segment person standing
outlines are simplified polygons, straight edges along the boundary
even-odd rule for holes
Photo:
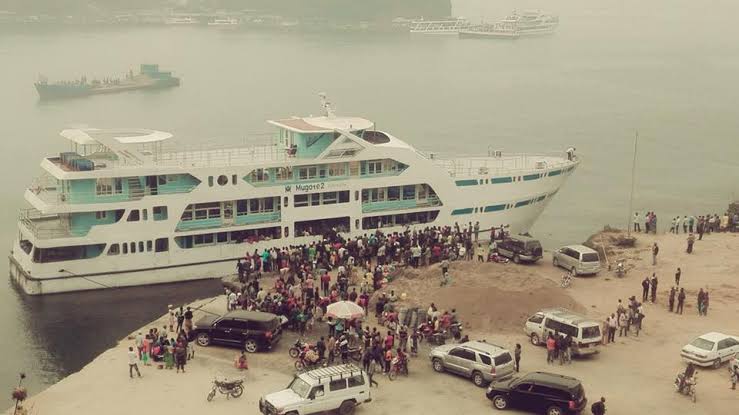
[[[374,384],[376,388],[380,385],[373,379],[373,375],[375,374],[377,367],[377,363],[375,359],[374,359],[370,362],[369,367],[367,371],[368,378],[370,382],[370,387]]]
[[[193,325],[192,321],[193,315],[193,313],[190,307],[188,306],[184,314],[184,328],[187,334],[190,335],[188,334],[192,331]]]
[[[609,322],[608,340],[610,344],[611,343],[615,342],[615,335],[618,323],[617,320],[616,315],[612,313]]]
[[[681,219],[679,215],[675,218],[675,234],[679,234]]]
[[[640,221],[640,216],[638,212],[634,212],[633,225],[633,231],[636,232],[641,232]]]
[[[517,343],[515,347],[514,353],[515,365],[515,371],[518,372],[520,371],[520,362],[522,349],[520,344]]]
[[[604,415],[606,412],[605,401],[606,401],[604,397],[601,397],[599,401],[595,402],[591,407],[591,411],[593,415]]]
[[[653,273],[653,275],[650,281],[651,295],[651,301],[652,303],[656,303],[656,297],[658,281],[655,273]]]
[[[687,215],[684,215],[683,220],[682,218],[683,233],[688,233],[688,220]]]
[[[184,321],[184,311],[182,306],[180,306],[178,311],[176,313],[177,327],[175,333],[179,333],[182,329]]]
[[[669,312],[673,312],[676,294],[676,289],[675,287],[671,287],[669,294],[668,305]]]
[[[703,316],[707,316],[707,312],[709,307],[709,293],[707,289],[706,289],[704,293],[703,304]]]
[[[689,255],[690,254],[693,252],[693,247],[695,240],[695,236],[691,233],[690,233],[687,239],[687,247],[686,251]]]
[[[681,269],[682,268],[678,267],[675,276],[675,285],[679,287],[680,280],[681,276]]]
[[[177,341],[175,348],[175,355],[176,373],[180,373],[180,369],[185,374],[185,367],[187,359],[187,352],[186,345],[181,341]]]
[[[659,248],[656,242],[653,244],[652,251],[653,265],[656,265],[657,261],[657,256],[659,252]]]
[[[677,306],[676,313],[681,314],[683,314],[683,309],[684,303],[686,296],[684,289],[685,288],[680,288],[680,291],[677,298],[678,301]]]
[[[554,362],[554,358],[556,346],[556,341],[552,335],[551,333],[550,333],[547,338],[546,342],[547,354],[547,363],[550,364]]]
[[[649,277],[645,277],[645,278],[642,282],[643,293],[642,294],[642,301],[644,302],[648,301],[649,285],[650,287]]]
[[[739,379],[739,364],[735,363],[731,369],[731,382],[732,384],[731,389],[734,390],[736,389],[736,385]]]
[[[627,325],[627,321],[628,317],[626,313],[620,313],[618,317],[619,337],[628,336]]]
[[[133,347],[129,347],[127,352],[129,365],[129,372],[130,378],[133,378],[133,371],[135,370],[140,379],[141,375],[137,364],[137,359],[138,357],[136,352]]]

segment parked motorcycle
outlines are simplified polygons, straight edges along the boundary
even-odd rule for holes
[[[625,275],[626,271],[625,265],[623,260],[619,260],[616,265],[616,269],[615,270],[616,274],[618,277],[622,277]]]
[[[303,341],[302,339],[297,339],[293,346],[293,347],[290,348],[288,352],[290,357],[292,358],[296,358],[307,348],[311,348],[311,350],[314,346],[313,345]]]
[[[207,396],[207,400],[210,402],[214,397],[217,391],[223,394],[227,395],[227,398],[232,397],[236,398],[240,397],[243,393],[244,389],[243,384],[243,379],[239,380],[230,381],[226,380],[220,381],[214,378],[212,389]]]
[[[563,275],[561,280],[561,284],[560,284],[562,288],[567,288],[571,286],[572,282],[572,275],[571,273],[567,273]]]
[[[391,367],[389,373],[388,371],[388,376],[389,380],[393,381],[397,378],[398,374],[403,374],[407,377],[409,373],[408,370],[408,360],[403,358],[402,362],[398,357],[394,357],[391,362]]]
[[[680,372],[676,377],[674,384],[676,391],[680,393],[691,397],[692,401],[695,402],[696,400],[696,390],[697,376],[693,376],[687,379],[685,379],[684,373]]]

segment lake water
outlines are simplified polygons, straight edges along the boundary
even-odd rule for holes
[[[638,129],[640,136],[634,207],[639,211],[656,210],[663,226],[671,215],[722,213],[731,199],[739,196],[739,119],[735,103],[739,102],[739,46],[734,19],[739,13],[738,2],[716,1],[709,9],[704,3],[681,0],[598,2],[574,0],[554,3],[562,21],[555,36],[513,41],[459,40],[454,36],[419,36],[362,33],[348,34],[254,33],[206,28],[73,29],[19,32],[0,31],[0,183],[5,190],[0,213],[0,231],[8,249],[15,235],[17,210],[23,206],[23,191],[41,171],[38,165],[43,156],[68,149],[57,133],[68,126],[155,128],[175,133],[177,141],[237,143],[254,134],[270,131],[265,119],[320,113],[317,92],[326,92],[340,114],[361,116],[375,120],[378,129],[388,131],[419,148],[441,152],[484,153],[490,148],[519,152],[562,150],[574,145],[584,161],[532,230],[550,248],[569,242],[579,242],[605,224],[623,226],[627,220],[633,138]],[[5,359],[0,376],[0,392],[9,391],[19,370],[26,370],[31,393],[78,369],[125,334],[164,312],[166,305],[213,294],[219,289],[213,282],[36,298],[23,297],[9,284],[0,293],[0,311],[4,317],[0,351]],[[39,104],[32,84],[40,73],[54,80],[120,75],[141,63],[157,63],[183,77],[182,87],[166,91],[129,93]],[[540,6],[532,2],[470,0],[455,3],[455,13],[475,20],[500,18],[515,8]]]

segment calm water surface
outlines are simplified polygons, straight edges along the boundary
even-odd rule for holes
[[[181,143],[239,143],[251,135],[270,131],[264,119],[320,113],[316,93],[326,91],[340,114],[364,116],[376,121],[378,129],[386,130],[420,148],[440,152],[485,153],[489,147],[515,152],[563,150],[574,145],[585,160],[532,230],[550,248],[569,242],[579,242],[604,224],[624,225],[627,216],[633,137],[638,129],[640,140],[635,208],[658,211],[662,226],[672,214],[722,212],[730,199],[739,196],[739,119],[735,103],[739,102],[739,47],[734,19],[739,11],[737,2],[717,1],[713,7],[684,0],[627,1],[602,3],[574,0],[555,5],[562,21],[556,36],[515,41],[459,40],[454,37],[358,34],[253,33],[202,28],[158,28],[16,32],[0,31],[0,183],[5,191],[0,212],[0,231],[8,249],[16,232],[16,211],[23,206],[23,190],[40,171],[40,158],[69,148],[57,132],[71,126],[154,128],[172,132]],[[125,334],[164,312],[166,305],[217,293],[217,284],[205,283],[26,299],[9,285],[0,292],[0,310],[3,316],[0,350],[5,359],[0,374],[0,392],[10,389],[19,370],[28,371],[31,393],[78,369]],[[40,73],[57,80],[121,74],[140,63],[157,63],[183,77],[181,88],[153,93],[137,92],[39,104],[32,84]],[[478,19],[504,16],[510,9],[541,6],[528,2],[455,2],[456,14]]]

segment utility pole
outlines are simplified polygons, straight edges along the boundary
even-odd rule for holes
[[[636,132],[634,140],[633,159],[632,164],[631,183],[631,187],[629,203],[629,211],[627,219],[627,236],[631,237],[631,220],[633,213],[633,201],[635,182],[635,173],[637,158],[637,149],[639,134],[637,130]]]

